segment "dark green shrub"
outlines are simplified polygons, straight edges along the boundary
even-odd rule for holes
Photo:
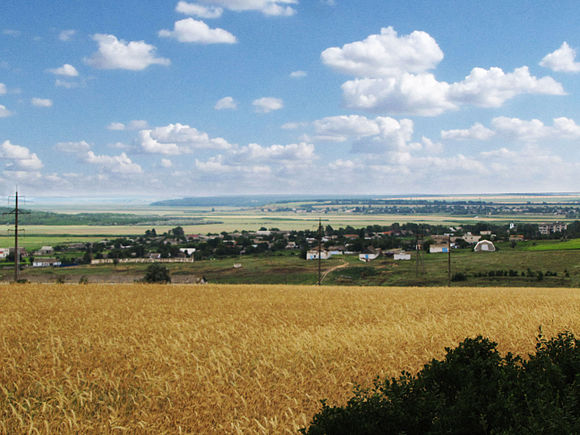
[[[444,361],[433,360],[414,376],[404,372],[399,378],[388,379],[382,382],[377,379],[373,388],[366,390],[355,390],[354,395],[344,407],[332,407],[322,401],[322,410],[314,416],[310,426],[300,432],[308,434],[491,434],[547,433],[556,434],[580,433],[580,342],[571,333],[565,332],[548,341],[539,335],[535,353],[527,361],[509,354],[502,358],[496,348],[496,344],[484,338],[466,339],[455,349],[448,349]]]
[[[166,267],[162,265],[157,263],[153,263],[147,267],[145,277],[144,275],[143,281],[149,283],[170,283],[171,279],[169,271]]]
[[[466,281],[467,279],[467,275],[461,272],[457,272],[459,273],[456,273],[452,276],[451,281],[456,282],[462,281]]]

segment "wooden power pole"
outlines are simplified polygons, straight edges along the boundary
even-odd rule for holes
[[[449,234],[448,239],[448,286],[451,286],[451,244],[450,237],[451,237]]]
[[[318,284],[320,287],[321,283],[321,256],[322,248],[321,250],[322,238],[322,228],[321,219],[319,219],[318,236]]]
[[[19,234],[19,213],[23,213],[19,208],[19,202],[18,191],[16,191],[15,196],[15,209],[5,214],[12,214],[15,216],[14,231],[14,281],[17,282],[19,281],[20,262],[20,253],[18,240]]]

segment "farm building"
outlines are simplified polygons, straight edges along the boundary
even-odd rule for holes
[[[429,246],[429,253],[447,253],[449,252],[449,248],[448,244],[433,244]]]
[[[33,267],[44,267],[59,266],[61,265],[61,261],[55,258],[36,258],[33,262]]]
[[[538,225],[538,229],[541,235],[548,235],[552,233],[562,232],[567,230],[567,224],[565,223],[556,222],[554,223],[545,223]]]
[[[381,255],[381,252],[379,251],[377,252],[371,252],[359,254],[359,260],[365,262],[369,262],[376,259],[377,258]]]
[[[5,258],[9,255],[10,249],[8,248],[0,248],[0,259],[4,259]]]
[[[318,258],[318,250],[309,250],[306,255],[306,259],[309,260],[317,260]],[[323,260],[329,259],[332,255],[328,251],[324,250],[321,250],[320,255],[320,259]]]
[[[393,256],[394,260],[411,260],[411,254],[406,252],[398,252],[400,253],[395,253]]]
[[[50,255],[54,253],[54,251],[53,247],[49,246],[42,246],[39,250],[34,253],[34,255],[40,256],[45,255]]]
[[[474,248],[474,252],[493,252],[495,251],[495,247],[493,243],[493,242],[486,240],[482,240],[478,242]]]

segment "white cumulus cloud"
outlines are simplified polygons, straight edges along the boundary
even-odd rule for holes
[[[0,147],[0,158],[7,161],[6,166],[8,170],[15,171],[25,171],[23,172],[36,171],[40,169],[44,166],[36,153],[31,153],[29,148],[13,144],[7,140],[2,143]]]
[[[314,144],[303,143],[284,145],[273,145],[266,147],[253,143],[234,151],[233,158],[238,161],[262,162],[288,160],[286,161],[314,160]]]
[[[268,113],[274,111],[279,110],[283,108],[283,100],[278,98],[270,97],[263,97],[253,101],[252,103],[255,108],[255,111],[259,113]]]
[[[36,97],[31,99],[31,104],[36,107],[47,108],[52,107],[53,103],[51,99],[37,98]]]
[[[114,156],[104,155],[97,155],[92,151],[88,151],[83,160],[87,163],[99,166],[100,168],[112,173],[123,174],[138,174],[143,172],[141,166],[133,162],[124,152],[119,155]]]
[[[476,123],[468,129],[459,129],[445,130],[441,131],[441,139],[458,140],[486,140],[494,136],[495,132],[484,126],[480,123]]]
[[[468,129],[442,130],[441,135],[442,139],[453,140],[475,140],[484,141],[494,137],[498,137],[512,141],[522,142],[528,144],[535,143],[541,141],[553,143],[558,140],[580,140],[580,126],[573,119],[565,117],[554,118],[551,126],[546,124],[538,119],[526,120],[501,116],[493,118],[491,122],[491,129],[484,126],[480,123],[476,123]]]
[[[371,35],[364,40],[346,44],[342,48],[332,47],[323,51],[321,56],[324,63],[335,70],[355,76],[355,79],[347,81],[342,86],[344,104],[350,108],[379,113],[404,114],[427,116],[433,116],[468,105],[483,107],[500,107],[508,100],[523,94],[565,95],[562,85],[550,77],[537,78],[531,75],[527,66],[518,67],[512,72],[504,72],[501,68],[495,67],[487,69],[475,67],[461,82],[449,83],[438,80],[429,70],[435,68],[443,58],[443,53],[434,39],[425,32],[417,31],[405,36],[399,36],[392,27],[381,29],[381,35]]]
[[[580,127],[572,119],[564,117],[554,118],[552,126],[545,125],[543,122],[537,119],[527,120],[505,117],[497,117],[492,120],[492,125],[498,133],[510,138],[525,142],[535,142],[541,140],[572,139],[576,140],[580,139]]]
[[[77,77],[79,74],[76,68],[73,66],[69,64],[64,64],[63,66],[53,69],[52,69],[47,70],[53,74],[69,77]]]
[[[7,88],[5,84],[4,83],[0,83],[0,95],[5,95],[7,92]]]
[[[148,128],[148,122],[144,120],[133,120],[126,124],[119,122],[111,122],[107,127],[108,130],[116,131],[133,130],[140,130]]]
[[[567,42],[563,42],[561,47],[553,52],[548,54],[541,60],[540,65],[542,66],[558,72],[580,72],[580,62],[576,62],[576,50],[569,46]]]
[[[185,1],[179,1],[177,5],[175,10],[180,13],[187,15],[196,16],[201,18],[210,19],[217,18],[221,17],[224,8],[212,6],[204,6],[199,4],[193,3],[189,3]]]
[[[119,40],[116,36],[109,34],[95,34],[92,39],[97,42],[99,47],[97,52],[93,53],[92,57],[84,59],[86,63],[91,66],[100,69],[121,69],[137,71],[143,70],[152,65],[169,65],[171,60],[160,57],[155,57],[156,47],[141,41],[129,41]]]
[[[142,130],[139,133],[139,142],[142,150],[148,153],[154,153],[168,155],[175,155],[191,153],[197,149],[205,149],[224,150],[229,149],[233,146],[222,138],[210,138],[208,134],[187,125],[186,126],[178,123],[152,129]]]
[[[448,98],[449,85],[444,82],[440,82],[430,73],[415,75],[406,73],[399,77],[381,78],[362,78],[345,82],[342,86],[343,96],[346,106],[350,108],[366,110],[371,112],[401,114],[411,114],[425,116],[433,116],[438,115],[446,111],[456,109],[457,105]]]
[[[421,31],[415,31],[408,35],[399,37],[393,27],[381,28],[381,33],[368,36],[365,40],[346,44],[342,48],[332,47],[325,50],[321,53],[322,60],[325,64],[339,71],[359,77],[387,77],[400,75],[405,72],[418,73],[433,69],[443,58],[443,53],[436,42],[428,33]]]
[[[210,28],[207,24],[202,21],[196,20],[192,18],[185,18],[174,23],[174,31],[162,30],[158,33],[160,37],[169,37],[174,38],[180,42],[207,44],[214,44],[221,43],[232,44],[238,42],[235,36],[226,30],[219,28]]]
[[[290,16],[295,14],[296,10],[290,5],[294,5],[298,4],[298,0],[199,0],[199,3],[218,6],[230,10],[239,12],[248,11],[258,11],[265,15],[276,16]]]
[[[165,168],[169,168],[173,166],[172,161],[168,159],[162,158],[160,162],[161,166]]]
[[[91,147],[91,145],[85,141],[78,141],[76,142],[59,142],[54,146],[55,150],[62,152],[71,153],[85,153],[89,151]]]
[[[374,154],[386,152],[390,150],[409,150],[414,128],[412,120],[406,119],[399,120],[389,117],[378,117],[371,119],[358,115],[345,115],[324,118],[313,122],[313,126],[316,133],[315,140],[339,142],[353,141],[352,152]]]
[[[215,110],[224,110],[229,109],[233,110],[237,109],[237,103],[232,97],[228,96],[217,101],[214,107]]]
[[[449,89],[449,99],[459,104],[471,104],[482,107],[500,107],[506,101],[520,94],[532,94],[565,95],[562,85],[550,77],[536,78],[530,74],[528,67],[524,66],[515,69],[513,73],[505,73],[501,68],[493,67],[487,70],[482,68],[474,68],[468,76],[461,82],[452,84]]]

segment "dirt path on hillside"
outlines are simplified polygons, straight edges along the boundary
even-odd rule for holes
[[[322,283],[328,274],[332,272],[348,266],[349,264],[347,261],[343,260],[343,263],[340,264],[329,269],[324,272],[323,273],[321,277],[321,283]]]

